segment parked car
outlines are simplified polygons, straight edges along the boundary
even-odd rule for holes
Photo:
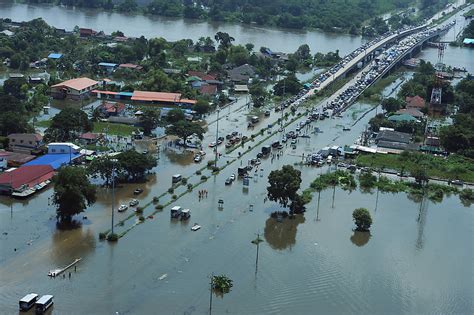
[[[138,195],[142,193],[143,191],[143,189],[139,188],[138,188],[134,190],[134,195]]]

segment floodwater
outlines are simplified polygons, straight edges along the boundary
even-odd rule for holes
[[[30,292],[55,295],[54,314],[74,313],[99,314],[116,312],[120,314],[167,313],[206,314],[209,306],[208,276],[212,274],[226,274],[235,281],[231,293],[213,299],[213,313],[259,314],[274,313],[310,314],[315,313],[403,313],[422,314],[445,313],[472,314],[474,289],[472,208],[462,206],[457,196],[446,197],[439,204],[426,200],[421,203],[405,194],[368,194],[357,191],[348,192],[336,188],[334,192],[330,189],[322,191],[319,209],[316,194],[304,215],[278,222],[268,215],[279,206],[264,200],[268,173],[272,170],[301,161],[303,156],[316,151],[325,146],[352,144],[375,111],[363,116],[373,105],[356,102],[340,119],[328,119],[311,124],[324,131],[307,139],[301,138],[295,149],[285,146],[283,158],[263,159],[260,169],[252,178],[248,189],[244,189],[240,180],[229,186],[224,185],[224,179],[234,173],[241,162],[237,161],[174,203],[191,209],[193,215],[188,222],[170,221],[168,207],[134,228],[115,244],[99,241],[98,234],[111,226],[111,189],[100,188],[97,202],[76,219],[80,224],[76,229],[62,229],[56,226],[54,209],[48,202],[53,190],[49,188],[30,199],[21,201],[0,197],[0,313],[17,313],[18,299]],[[205,160],[197,165],[192,160],[192,154],[163,144],[157,153],[158,165],[146,183],[121,183],[116,192],[116,206],[128,202],[137,187],[145,190],[138,198],[142,205],[165,192],[171,185],[171,175],[178,173],[188,177],[214,157],[207,144],[215,139],[217,126],[215,113],[208,116],[209,130],[204,139]],[[234,130],[248,136],[256,131],[246,130],[248,110],[243,95],[237,103],[220,111],[219,134],[224,135]],[[365,207],[370,210],[374,222],[370,234],[354,232],[351,214],[356,207]],[[66,265],[79,257],[83,259],[69,277],[48,279],[47,271]],[[317,176],[328,169],[297,166],[302,171],[303,189]],[[238,150],[226,155],[221,144],[218,151],[224,154],[217,162],[221,165],[236,159]],[[272,125],[281,114],[272,112],[269,118],[262,118],[258,126]],[[257,247],[251,243],[258,233],[264,239],[259,248],[258,270],[255,265]],[[261,150],[259,145],[241,159],[244,165]],[[136,218],[114,228],[119,233],[132,226]],[[125,219],[131,213],[130,209],[124,213],[115,213],[115,222]],[[207,189],[209,197],[199,200],[197,190]],[[195,221],[203,228],[196,232],[189,231]],[[399,82],[395,82],[384,91],[387,96]],[[159,199],[162,205],[170,199],[169,194]],[[188,181],[194,184],[200,180],[195,174]],[[224,200],[223,210],[217,207],[219,198]],[[154,210],[151,205],[145,211],[146,217]],[[351,126],[351,132],[342,131],[343,126]],[[295,123],[286,129],[295,129]]]
[[[293,313],[405,313],[427,314],[438,313],[472,313],[473,280],[473,210],[463,206],[457,196],[447,197],[440,203],[414,201],[404,194],[374,194],[363,194],[357,190],[349,192],[336,188],[334,202],[332,189],[322,191],[319,210],[316,194],[304,215],[278,223],[268,215],[279,207],[273,202],[264,202],[266,178],[271,170],[301,161],[302,153],[308,154],[328,145],[351,144],[365,127],[372,114],[364,116],[348,133],[341,130],[343,126],[351,125],[373,106],[357,102],[339,119],[328,119],[311,124],[324,131],[307,139],[300,139],[296,149],[284,148],[284,156],[279,159],[263,159],[258,172],[251,178],[249,189],[244,189],[240,180],[227,187],[223,181],[240,166],[239,160],[179,200],[175,204],[190,208],[193,216],[188,222],[170,221],[168,207],[134,228],[115,244],[99,241],[98,234],[110,227],[111,194],[109,189],[100,189],[97,202],[78,218],[82,226],[71,230],[62,230],[56,227],[53,208],[48,204],[51,188],[29,200],[14,203],[11,208],[9,199],[0,197],[0,304],[3,312],[16,313],[18,299],[30,292],[55,295],[54,314],[73,313],[103,314],[115,312],[137,314],[160,312],[169,313],[205,314],[209,306],[208,276],[212,274],[225,274],[234,280],[234,286],[228,295],[213,298],[213,310],[217,315],[226,312],[240,314]],[[157,154],[160,163],[147,183],[121,184],[117,191],[117,204],[127,203],[137,187],[145,189],[139,197],[141,205],[166,191],[171,186],[171,174],[179,173],[189,177],[199,166],[176,153],[175,148],[162,148]],[[374,221],[370,234],[353,232],[352,210],[363,206],[370,210]],[[219,130],[245,130],[241,123],[232,121],[232,117],[242,115],[246,107],[235,103],[228,111],[229,118],[221,120]],[[82,260],[70,277],[49,279],[46,273],[51,269],[66,265],[80,256]],[[304,189],[319,174],[327,169],[297,166],[302,172]],[[255,266],[256,246],[251,243],[258,232],[264,240],[259,247],[258,271]],[[235,153],[221,156],[219,166],[236,157]],[[131,226],[133,219],[115,228],[119,233]],[[258,147],[242,158],[244,164],[259,151]],[[209,197],[199,200],[197,190],[207,189]],[[115,222],[124,219],[129,211],[115,214]],[[195,221],[203,228],[196,232],[189,231]],[[219,198],[224,200],[223,210],[217,207]],[[396,82],[385,90],[387,94],[396,86]],[[188,181],[195,184],[198,179],[194,175]],[[272,113],[268,121],[277,118],[278,113]],[[161,198],[160,203],[166,202],[170,196]],[[145,209],[146,217],[154,209]],[[206,159],[212,158],[208,147]]]
[[[360,46],[364,40],[360,37],[342,34],[325,33],[319,30],[303,31],[259,27],[254,25],[203,22],[154,16],[130,15],[106,12],[99,10],[42,5],[20,4],[5,0],[0,0],[0,18],[10,18],[15,21],[28,21],[40,17],[54,27],[72,30],[76,26],[95,29],[109,34],[119,29],[127,36],[139,37],[143,35],[147,38],[162,37],[170,41],[175,41],[185,38],[196,40],[203,36],[213,37],[219,31],[228,33],[235,38],[235,44],[253,43],[256,50],[263,46],[270,48],[274,51],[293,52],[302,44],[308,44],[313,54],[317,52],[328,52],[339,48],[341,56],[347,54]]]

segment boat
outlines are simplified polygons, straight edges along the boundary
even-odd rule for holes
[[[171,218],[179,218],[181,215],[182,208],[179,206],[175,206],[171,208],[170,213]]]
[[[14,191],[12,194],[13,197],[20,198],[26,198],[32,195],[36,192],[35,188],[29,188],[21,191]]]
[[[77,258],[70,264],[63,268],[59,268],[57,269],[51,270],[48,272],[48,276],[53,277],[55,277],[59,275],[76,264],[80,261],[81,261],[81,258]]]
[[[131,199],[129,203],[129,204],[131,207],[136,206],[140,203],[139,202],[137,199]]]
[[[128,206],[124,204],[123,204],[119,206],[118,210],[119,212],[123,212],[127,210],[128,208]]]
[[[199,224],[195,223],[194,224],[191,228],[192,231],[196,231],[200,229],[201,227]]]
[[[344,126],[343,131],[349,131],[352,130],[348,127],[345,127]]]
[[[19,307],[20,311],[27,311],[33,307],[38,299],[38,294],[34,293],[30,293],[22,298],[19,302]]]

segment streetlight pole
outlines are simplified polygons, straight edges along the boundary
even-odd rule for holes
[[[213,273],[211,274],[210,283],[210,294],[209,311],[209,315],[213,314],[212,313],[212,302],[213,286]]]
[[[111,226],[111,235],[115,234],[114,233],[114,215],[115,209],[114,211],[115,201],[115,163],[116,162],[112,161],[113,164],[112,169],[112,207]]]

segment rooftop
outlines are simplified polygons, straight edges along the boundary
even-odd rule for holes
[[[400,122],[408,121],[409,122],[414,122],[418,121],[416,118],[409,114],[405,113],[401,114],[396,114],[389,117],[388,118],[389,121]]]
[[[61,167],[62,166],[67,164],[73,161],[81,156],[82,155],[78,153],[68,154],[70,153],[65,153],[63,154],[46,154],[35,159],[25,164],[24,166],[49,166],[53,169],[55,170]]]
[[[425,107],[425,100],[421,97],[417,95],[413,97],[406,97],[407,108],[410,107],[417,108],[421,108]]]
[[[179,102],[181,95],[180,93],[155,92],[143,91],[134,91],[133,93],[132,100],[141,101],[147,101],[168,102]]]
[[[411,135],[407,133],[400,132],[394,131],[385,130],[380,132],[379,132],[376,138],[376,142],[383,141],[397,142],[404,143],[409,143],[411,139]]]
[[[71,88],[75,90],[82,90],[92,86],[98,84],[98,82],[94,80],[84,77],[80,78],[79,78],[68,80],[63,82],[52,86],[53,87],[66,87]]]
[[[52,53],[48,55],[48,58],[53,59],[60,59],[63,55],[60,53]]]
[[[36,165],[26,166],[26,165],[7,173],[0,174],[0,184],[6,185],[10,185],[14,189],[18,188],[23,185],[28,184],[37,184],[47,179],[50,179],[53,175],[54,169],[49,165]]]

